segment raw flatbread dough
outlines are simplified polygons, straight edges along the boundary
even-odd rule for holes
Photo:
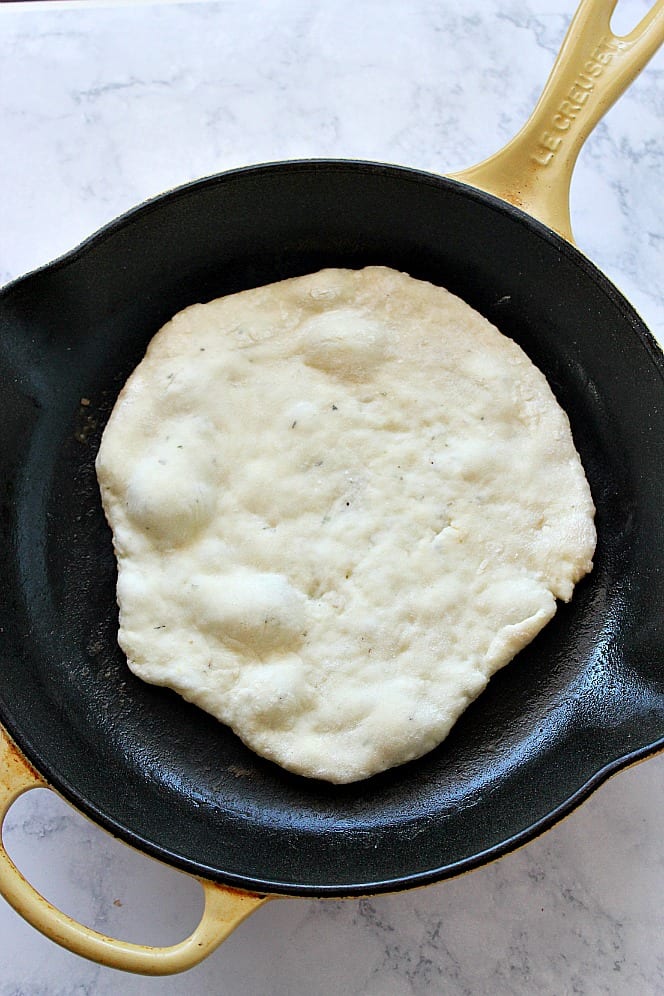
[[[595,546],[594,505],[566,418],[544,378],[520,349],[466,304],[445,290],[386,268],[370,267],[360,271],[330,269],[187,308],[161,329],[120,395],[103,437],[96,465],[118,561],[119,640],[132,671],[147,682],[168,686],[233,728],[250,748],[294,772],[339,783],[354,781],[421,756],[440,743],[489,678],[537,634],[591,566]]]

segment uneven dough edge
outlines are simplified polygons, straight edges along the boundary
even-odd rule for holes
[[[276,748],[274,732],[267,729],[247,729],[228,714],[207,687],[193,688],[191,680],[171,671],[162,673],[152,664],[138,661],[131,626],[125,628],[123,620],[128,614],[121,608],[120,642],[128,658],[130,668],[137,676],[153,684],[168,686],[233,728],[249,747],[293,772],[342,784],[366,778],[382,770],[421,757],[442,741],[467,705],[479,695],[491,675],[506,664],[536,635],[555,613],[556,600],[549,590],[544,606],[524,619],[502,626],[496,633],[483,659],[469,669],[468,680],[459,684],[455,699],[442,708],[436,721],[422,727],[418,744],[410,744],[404,732],[394,756],[387,738],[379,748],[369,743],[364,749],[354,745],[352,760],[347,764],[342,757],[352,730],[343,729],[336,738],[328,733],[319,739],[327,745],[322,751],[315,737],[307,734],[308,744],[290,737],[287,730],[278,731]],[[182,348],[188,348],[189,331],[184,330],[189,311],[199,315],[212,305],[222,311],[227,298],[209,305],[194,306],[177,316],[152,340],[144,360],[127,382],[113,411],[97,460],[97,470],[104,509],[114,534],[114,543],[119,569],[119,587],[127,564],[137,555],[143,556],[143,539],[135,536],[124,510],[122,442],[126,419],[141,418],[141,394],[152,391],[150,377],[163,363],[179,356]],[[563,566],[561,578],[556,584],[558,597],[568,600],[577,581],[592,568],[592,554],[596,538],[592,521],[594,507],[577,453],[573,451],[577,461],[570,471],[579,510],[570,514],[571,541],[578,543],[576,560]],[[365,271],[328,271],[331,280],[343,281],[345,272],[367,275],[367,279],[376,279],[381,289],[393,279],[396,285],[412,279],[399,274],[394,277],[382,268],[369,268]],[[285,292],[290,295],[293,283],[306,280],[315,285],[317,274],[274,286],[292,285]],[[570,428],[566,415],[558,408],[558,418]],[[264,296],[270,292],[269,286],[256,292]],[[436,294],[442,290],[425,284]],[[322,362],[327,363],[329,354],[323,354]]]

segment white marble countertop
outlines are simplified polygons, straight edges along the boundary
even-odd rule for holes
[[[227,0],[178,4],[19,3],[0,6],[0,284],[48,261],[133,204],[187,180],[243,164],[297,157],[339,157],[384,160],[442,172],[462,168],[494,151],[517,130],[534,104],[571,15],[574,0]],[[158,980],[120,974],[79,959],[44,939],[0,900],[0,996],[72,996],[76,994],[223,993],[227,996],[293,996],[297,994],[628,994],[664,994],[664,848],[662,838],[664,756],[615,776],[564,822],[524,848],[461,878],[422,890],[358,901],[276,901],[262,908],[204,963],[184,977]],[[664,342],[664,53],[659,54],[600,125],[580,157],[572,190],[572,218],[578,244],[626,294],[655,334]],[[173,943],[194,926],[201,906],[198,885],[109,838],[52,795],[40,790],[19,800],[6,820],[5,841],[23,870],[53,901],[98,929],[144,943]],[[617,28],[629,28],[650,5],[641,0],[622,0]]]

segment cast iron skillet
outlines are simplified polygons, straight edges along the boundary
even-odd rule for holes
[[[241,891],[208,889],[207,934],[185,958],[101,939],[44,906],[18,879],[3,849],[0,879],[3,892],[26,917],[62,943],[110,965],[148,972],[176,971],[203,956],[257,903],[256,894],[351,896],[422,885],[470,869],[533,837],[567,812],[613,771],[663,747],[662,607],[664,596],[664,359],[637,315],[606,278],[563,237],[510,204],[459,181],[370,162],[306,161],[242,169],[182,187],[127,214],[61,260],[7,287],[0,297],[2,506],[0,717],[5,726],[4,805],[41,777],[81,810],[125,841],[196,875]],[[516,340],[543,371],[569,417],[596,504],[599,540],[594,571],[531,646],[497,676],[440,747],[420,760],[355,785],[336,787],[293,776],[250,752],[230,731],[171,693],[134,679],[116,643],[115,565],[93,467],[101,432],[120,389],[157,328],[187,304],[331,266],[357,267],[381,263],[452,289]],[[464,176],[536,209],[569,237],[566,204],[571,166],[587,131],[662,40],[664,6],[660,0],[648,23],[621,42],[609,35],[606,5],[586,1],[581,7],[534,120],[495,161]],[[587,117],[564,117],[572,86]],[[520,158],[521,174],[511,190],[501,171]],[[213,896],[227,922],[212,921]],[[32,777],[16,746],[41,774]]]

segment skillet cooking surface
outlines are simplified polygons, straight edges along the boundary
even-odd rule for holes
[[[53,785],[94,820],[153,855],[200,874],[246,888],[287,893],[349,895],[420,884],[463,871],[535,835],[568,810],[614,769],[661,746],[664,729],[664,676],[662,672],[664,401],[662,356],[631,307],[582,255],[543,226],[493,198],[448,180],[395,167],[347,162],[312,162],[243,169],[183,187],[122,217],[69,256],[9,286],[0,296],[2,543],[0,714],[11,734]],[[115,563],[96,485],[94,461],[101,433],[118,392],[154,333],[173,314],[190,303],[330,266],[357,267],[379,263],[448,286],[517,341],[545,374],[569,417],[597,507],[598,546],[594,570],[536,641],[495,677],[440,747],[422,759],[352,786],[336,787],[291,775],[248,751],[230,731],[169,691],[145,685],[131,674],[116,643]]]

